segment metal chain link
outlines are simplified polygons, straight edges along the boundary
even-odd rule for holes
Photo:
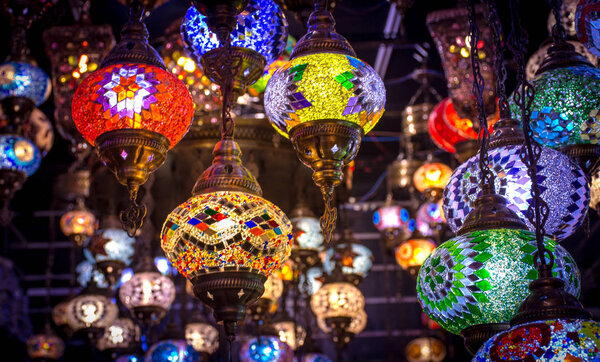
[[[493,177],[488,164],[488,143],[490,135],[489,132],[483,97],[484,83],[480,68],[478,47],[479,39],[479,30],[477,24],[477,16],[475,8],[475,0],[468,0],[468,7],[470,31],[469,41],[471,49],[471,63],[473,75],[473,94],[476,100],[476,106],[479,118],[479,139],[480,143],[479,160],[479,167],[481,175],[480,182],[480,189],[483,190],[489,187],[493,189],[494,182]]]
[[[488,6],[489,10],[488,19],[491,28],[494,41],[495,54],[494,55],[494,65],[495,75],[497,79],[496,89],[498,98],[498,103],[501,119],[510,118],[511,115],[506,92],[505,83],[507,75],[507,71],[504,62],[504,48],[502,25],[497,10],[496,0],[488,0]]]
[[[540,276],[545,277],[551,276],[553,261],[553,255],[544,247],[545,227],[549,212],[548,204],[542,199],[537,177],[537,165],[541,156],[542,148],[533,138],[533,133],[530,126],[531,108],[535,95],[535,91],[531,83],[529,83],[525,75],[525,59],[527,40],[527,34],[520,24],[519,17],[518,0],[510,0],[510,5],[512,28],[508,44],[514,56],[518,68],[517,75],[517,86],[513,98],[516,104],[520,108],[525,141],[520,153],[520,158],[527,167],[527,172],[531,180],[531,186],[532,202],[529,206],[526,214],[528,219],[535,227],[536,244],[538,249],[535,260]]]
[[[561,14],[562,0],[547,0],[548,4],[551,8],[556,22],[552,29],[552,34],[554,43],[564,42],[566,38],[566,29],[562,25],[561,18],[562,18]]]

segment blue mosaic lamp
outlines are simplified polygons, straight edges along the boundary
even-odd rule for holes
[[[233,90],[235,99],[243,94],[248,86],[257,81],[262,75],[266,65],[270,64],[281,56],[287,44],[288,28],[287,20],[278,5],[272,0],[250,0],[246,8],[236,15],[234,23],[226,26],[230,32],[231,47],[229,51],[232,62],[232,69],[239,69],[234,76]],[[220,47],[221,43],[219,36],[225,37],[224,33],[219,34],[224,28],[222,24],[218,24],[208,15],[209,9],[205,9],[200,3],[195,7],[190,7],[181,25],[181,33],[188,52],[201,64],[206,75],[214,82],[220,85],[225,81],[215,70],[222,65],[223,59]]]
[[[184,362],[199,362],[199,354],[184,340],[161,340],[150,348],[147,352],[145,362],[169,362],[173,361]]]
[[[0,65],[0,100],[12,97],[20,97],[29,99],[36,105],[40,105],[46,101],[50,95],[51,89],[50,77],[40,68],[30,62],[18,61],[10,61]]]
[[[266,335],[253,338],[247,341],[240,350],[240,361],[257,362],[285,362],[293,360],[293,351],[288,345],[280,340],[277,336]]]

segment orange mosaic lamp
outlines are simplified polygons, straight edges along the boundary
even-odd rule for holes
[[[164,163],[167,151],[176,145],[187,131],[192,121],[194,109],[192,98],[185,85],[176,77],[167,71],[161,57],[148,43],[148,32],[141,19],[144,8],[135,2],[130,9],[130,17],[122,32],[122,41],[112,49],[104,60],[101,67],[83,80],[77,89],[73,101],[72,110],[73,120],[79,131],[88,142],[96,147],[100,158],[115,174],[120,183],[128,188],[130,196],[130,207],[121,213],[121,222],[131,236],[141,227],[146,211],[145,205],[138,205],[136,200],[139,187],[146,181],[149,175]]]

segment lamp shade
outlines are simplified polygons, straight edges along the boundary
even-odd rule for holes
[[[97,345],[98,349],[102,351],[109,351],[124,350],[130,348],[140,341],[141,335],[140,329],[130,318],[118,318],[106,328],[101,338],[98,340]]]
[[[424,236],[431,236],[439,229],[440,225],[445,224],[446,220],[443,209],[443,198],[436,202],[427,201],[420,206],[415,217],[415,228]]]
[[[187,323],[185,327],[185,335],[188,345],[192,346],[194,350],[200,353],[211,354],[217,351],[219,344],[219,331],[213,326],[206,322],[193,322],[191,323]]]
[[[410,239],[403,242],[395,248],[395,256],[397,264],[404,270],[418,269],[435,249],[435,243],[429,239],[421,238],[416,239]]]
[[[320,289],[323,284],[322,278],[323,276],[323,269],[319,267],[312,267],[307,270],[306,273],[301,273],[299,277],[299,287],[302,291],[308,295],[312,295]]]
[[[119,289],[119,298],[126,307],[131,310],[135,310],[135,308],[147,308],[149,307],[162,309],[162,316],[175,300],[176,290],[173,281],[168,277],[154,271],[148,271],[146,272],[138,272],[134,273],[130,280],[124,283]]]
[[[171,212],[163,227],[161,237],[162,247],[171,262],[187,279],[202,274],[218,272],[220,270],[250,270],[268,276],[282,264],[290,255],[292,238],[290,221],[277,206],[259,196],[237,191],[217,191],[194,196]]]
[[[546,234],[561,240],[574,233],[581,225],[587,212],[590,198],[585,173],[566,156],[557,151],[543,147],[537,166],[538,181],[542,197],[549,206],[549,214],[545,227]],[[531,180],[527,172],[527,167],[520,158],[521,145],[508,145],[490,149],[488,153],[489,167],[494,177],[494,188],[496,193],[506,198],[510,207],[532,232],[534,227],[526,216],[527,210],[532,202]],[[444,192],[443,207],[448,226],[455,232],[462,226],[466,217],[474,208],[474,203],[480,193],[479,185],[480,173],[478,164],[480,156],[476,155],[458,167],[452,175]]]
[[[21,172],[27,176],[31,176],[39,168],[41,160],[41,154],[35,145],[29,140],[25,138],[13,135],[0,135],[0,169]]]
[[[93,329],[103,329],[110,326],[118,316],[118,309],[116,305],[111,302],[107,297],[101,294],[94,293],[92,294],[82,294],[73,298],[69,303],[67,311],[67,319],[69,327],[74,331]]]
[[[600,56],[600,40],[598,37],[598,23],[600,19],[600,9],[598,5],[598,1],[592,0],[582,0],[584,1],[579,1],[575,12],[574,23],[578,39],[587,49],[596,56]]]
[[[323,248],[324,238],[322,234],[319,220],[313,216],[299,216],[291,219],[294,230],[294,241],[298,248],[303,249],[319,250]]]
[[[457,334],[465,328],[479,324],[506,323],[511,319],[527,296],[529,283],[537,278],[538,274],[533,261],[537,248],[534,234],[528,231],[515,229],[493,229],[466,233],[449,240],[437,248],[424,263],[419,272],[417,283],[417,291],[419,302],[428,316],[449,332]],[[547,237],[544,245],[553,254],[555,262],[552,272],[554,276],[565,281],[567,291],[578,297],[580,290],[579,272],[574,261],[565,249]]]
[[[535,95],[531,107],[531,127],[534,139],[542,145],[553,148],[582,144],[598,144],[600,140],[600,121],[596,118],[600,107],[600,70],[591,66],[577,65],[547,70],[536,76],[531,82],[535,91]],[[521,119],[521,110],[514,102],[514,98],[510,96],[510,103],[513,116],[517,119]]]
[[[193,116],[193,101],[185,85],[174,75],[158,66],[140,63],[124,63],[105,66],[88,75],[77,88],[73,100],[72,110],[73,121],[82,135],[90,144],[95,145],[96,137],[107,132],[125,129],[138,129],[151,131],[162,135],[168,139],[170,148],[175,146],[188,130]]]
[[[294,355],[292,349],[287,344],[283,342],[276,336],[272,336],[266,335],[252,338],[245,342],[242,346],[239,353],[241,361],[256,362],[270,361],[273,362],[292,362]]]
[[[333,362],[333,360],[326,355],[322,353],[318,353],[308,352],[310,353],[302,354],[302,357],[297,360],[300,362]]]
[[[324,319],[328,318],[343,317],[352,319],[358,315],[364,307],[364,297],[362,293],[358,288],[351,284],[346,282],[333,282],[324,284],[316,293],[312,295],[310,303],[311,308],[317,318]]]
[[[576,319],[555,319],[521,324],[498,334],[491,338],[482,346],[473,359],[476,362],[503,360],[508,361],[545,360],[566,361],[594,361],[600,353],[600,324],[596,321]]]
[[[288,25],[284,14],[277,4],[272,0],[250,0],[246,9],[237,15],[236,25],[231,34],[231,46],[251,49],[262,55],[269,65],[283,53],[286,46],[288,33]],[[193,5],[188,10],[181,26],[181,35],[188,47],[189,53],[194,55],[197,61],[206,53],[221,46],[216,35],[209,29],[206,16],[202,15]]]
[[[74,208],[61,216],[60,221],[60,228],[64,235],[71,238],[77,242],[80,246],[86,238],[92,236],[96,229],[96,219],[93,213],[84,208]]]
[[[598,212],[600,212],[600,171],[599,171],[594,175],[593,176],[590,185],[590,207],[594,209]]]
[[[315,53],[294,58],[276,71],[268,82],[265,92],[265,109],[270,122],[280,134],[287,138],[294,127],[313,121],[332,119],[346,121],[361,127],[365,135],[373,128],[384,112],[386,94],[383,82],[377,73],[367,64],[353,56],[334,53]]]
[[[406,357],[408,362],[438,362],[443,361],[446,356],[446,348],[443,342],[436,338],[430,337],[422,337],[411,340],[407,345],[405,349]]]
[[[373,264],[373,253],[369,248],[361,244],[353,243],[349,244],[341,243],[336,246],[337,252],[341,253],[342,261],[342,272],[346,275],[354,275],[358,276],[362,279],[367,276]],[[331,248],[327,250],[323,264],[323,269],[326,273],[331,274],[335,267],[335,261],[334,256],[336,252],[335,248]]]
[[[286,343],[292,350],[296,350],[303,345],[306,337],[306,331],[303,326],[297,323],[290,318],[288,319],[275,321],[271,324],[276,331],[281,342]]]
[[[181,362],[199,362],[200,358],[198,353],[189,345],[183,340],[174,340],[169,339],[165,340],[161,340],[150,347],[146,354],[145,362],[170,362],[174,361]]]
[[[98,231],[85,242],[84,247],[85,245],[84,253],[89,260],[95,260],[96,263],[104,261],[120,261],[126,265],[130,265],[134,252],[134,247],[135,239],[128,236],[127,232],[121,229],[111,227],[98,230]]]
[[[452,173],[452,169],[448,166],[442,163],[436,162],[429,162],[418,168],[413,176],[413,183],[416,189],[420,192],[424,192],[431,189],[444,189]]]
[[[58,360],[63,356],[65,348],[64,341],[52,333],[47,333],[37,334],[32,336],[26,341],[27,349],[27,353],[30,358],[36,360]]]
[[[40,68],[28,62],[15,62],[11,61],[0,65],[0,100],[11,97],[20,97],[29,99],[38,106],[46,101],[50,94],[51,90],[51,86],[50,79],[46,73]]]
[[[471,65],[471,51],[468,11],[465,7],[450,9],[446,9],[433,12],[427,15],[427,25],[441,57],[450,97],[459,116],[466,119],[473,120],[478,116],[475,99],[472,95],[473,81],[473,71]],[[485,107],[483,111],[488,115],[494,114],[496,110],[496,92],[495,87],[496,81],[493,66],[494,54],[496,50],[492,38],[492,33],[484,12],[483,6],[477,6],[475,11],[476,15],[476,23],[479,30],[479,39],[477,44],[480,72],[484,82],[483,97]]]
[[[401,206],[393,205],[384,205],[375,211],[373,215],[373,223],[376,229],[380,231],[383,231],[391,229],[410,229],[411,221],[409,211]]]
[[[84,288],[88,286],[89,283],[94,284],[101,288],[106,288],[109,286],[107,281],[103,274],[97,269],[93,261],[84,260],[76,266],[77,280],[80,286],[84,287]]]

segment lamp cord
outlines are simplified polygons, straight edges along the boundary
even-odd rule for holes
[[[488,145],[490,136],[487,121],[483,96],[484,86],[484,80],[481,74],[478,46],[479,40],[479,30],[477,24],[477,15],[475,7],[475,0],[469,0],[467,5],[468,9],[468,15],[470,28],[471,64],[473,75],[473,94],[476,100],[476,106],[479,118],[479,134],[478,136],[480,144],[479,159],[479,166],[481,177],[479,181],[481,191],[493,189],[494,182],[493,175],[490,170],[488,164]]]
[[[550,277],[553,263],[553,256],[544,246],[545,225],[548,218],[549,210],[548,204],[542,199],[537,177],[537,164],[541,156],[542,148],[533,138],[533,133],[530,125],[531,107],[535,94],[535,90],[525,77],[525,57],[527,41],[527,34],[520,24],[519,17],[518,0],[509,0],[512,26],[508,44],[517,64],[517,86],[513,98],[516,104],[520,108],[525,141],[520,153],[521,160],[527,167],[527,172],[531,180],[531,186],[532,202],[529,206],[526,214],[528,219],[535,227],[535,232],[537,251],[534,257],[534,262],[538,270],[540,277]],[[560,20],[558,15],[557,22]]]
[[[494,56],[494,70],[497,81],[496,88],[500,117],[501,119],[510,118],[511,114],[507,97],[505,83],[507,75],[507,71],[504,65],[504,47],[502,25],[497,10],[497,5],[496,0],[488,0],[488,6],[489,10],[488,19],[492,32],[494,43],[494,47],[495,51]]]

